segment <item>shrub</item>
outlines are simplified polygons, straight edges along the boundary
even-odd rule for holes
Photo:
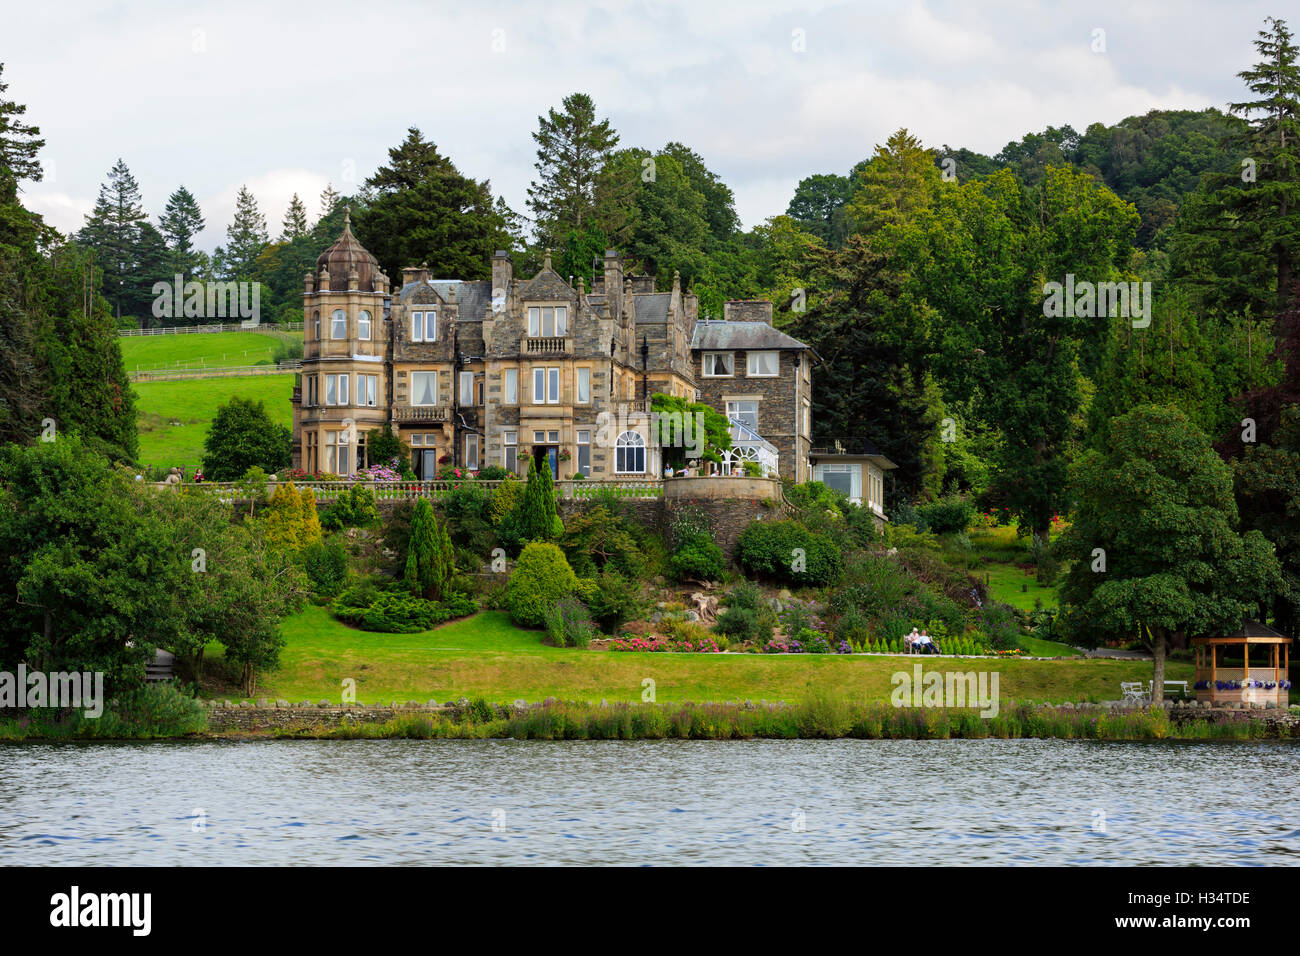
[[[719,580],[723,575],[725,568],[725,557],[720,547],[704,536],[698,536],[688,540],[677,548],[669,562],[669,569],[674,578],[681,581],[689,578],[702,581]]]
[[[518,533],[522,541],[547,541],[558,537],[564,530],[556,510],[554,484],[549,467],[538,470],[535,461],[530,456],[528,476],[522,500],[514,513],[518,516]]]
[[[602,631],[612,632],[628,620],[638,616],[642,609],[636,582],[610,571],[602,571],[592,583],[595,587],[582,597]]]
[[[412,521],[403,578],[412,595],[434,601],[442,599],[455,568],[453,548],[445,528],[437,519],[427,498],[421,498],[417,503]]]
[[[366,527],[376,522],[379,516],[374,492],[361,485],[353,484],[332,503],[320,518],[321,527],[332,530],[356,527]]]
[[[511,619],[519,626],[536,628],[543,627],[545,609],[576,590],[577,578],[560,548],[554,544],[535,542],[524,547],[510,580],[507,595],[507,602]]]
[[[516,509],[525,485],[514,476],[510,475],[490,493],[487,512],[490,522],[493,526],[499,526],[506,517]]]
[[[488,492],[480,485],[469,481],[456,486],[442,498],[441,504],[447,523],[448,532],[455,546],[471,552],[478,558],[487,557],[496,542],[491,523]]]
[[[558,647],[568,647],[585,648],[598,633],[597,629],[586,606],[576,596],[566,596],[546,608],[543,615],[545,628],[549,642]]]
[[[503,467],[494,465],[485,467],[479,471],[477,476],[478,480],[491,481],[501,481],[513,476],[513,473]]]
[[[924,521],[929,530],[937,534],[950,534],[965,531],[973,517],[974,511],[973,505],[964,498],[953,496],[932,503],[920,506],[917,511]]]
[[[324,597],[336,597],[346,585],[348,576],[347,554],[341,543],[336,538],[327,542],[319,541],[304,548],[301,553],[302,562],[313,592]]]
[[[737,559],[742,568],[757,576],[792,585],[826,585],[838,578],[841,568],[841,552],[828,537],[811,533],[798,522],[786,520],[773,522],[755,521],[744,530],[737,541]],[[803,551],[801,570],[796,570],[799,551]]]
[[[629,576],[637,576],[642,572],[643,563],[636,541],[623,520],[600,505],[579,511],[570,518],[559,542],[576,574],[590,576],[608,568]]]
[[[430,601],[399,591],[380,591],[372,584],[366,583],[346,590],[332,603],[331,610],[339,619],[368,631],[395,633],[412,633],[422,631],[454,618],[467,616],[477,612],[478,604],[465,594],[449,594],[443,602]]]

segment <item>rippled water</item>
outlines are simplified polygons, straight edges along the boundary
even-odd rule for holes
[[[1300,856],[1300,746],[1286,742],[1222,743],[1111,743],[1056,741],[844,741],[713,742],[311,741],[23,745],[0,748],[0,864],[259,865],[494,863],[743,864],[1298,864]]]

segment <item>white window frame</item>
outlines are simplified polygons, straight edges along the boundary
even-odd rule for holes
[[[331,340],[345,340],[347,337],[347,314],[345,310],[341,309],[334,309],[331,315]],[[338,334],[340,329],[340,322],[342,325],[342,334]]]
[[[503,467],[510,472],[517,473],[518,469],[518,432],[514,430],[504,430],[503,435]]]
[[[744,399],[740,400],[730,400],[725,403],[725,414],[728,419],[735,419],[747,424],[756,432],[761,434],[758,427],[760,402],[754,399]],[[738,405],[754,405],[754,417],[752,425],[740,416]]]
[[[358,340],[371,340],[371,313],[367,310],[360,310],[358,313]]]
[[[585,405],[591,403],[591,369],[587,367],[578,367],[576,370],[577,382],[576,389],[575,404],[581,404]]]
[[[532,404],[559,404],[560,400],[560,369],[556,367],[535,366],[533,370],[533,387]]]
[[[358,405],[373,407],[377,405],[377,386],[378,376],[358,373],[356,393]]]
[[[350,377],[347,373],[326,375],[326,405],[333,406],[349,406],[349,383]]]
[[[518,405],[518,369],[514,368],[509,368],[504,370],[503,403],[509,405]]]
[[[438,405],[438,372],[434,370],[411,370],[410,375],[409,386],[410,390],[409,405],[428,407]],[[432,376],[432,388],[433,402],[429,403],[417,401],[417,376],[428,375]]]
[[[577,458],[577,471],[585,477],[590,477],[591,471],[591,432],[587,430],[579,430],[575,433],[578,453]]]
[[[619,435],[616,441],[615,474],[645,474],[648,463],[647,458],[647,447],[644,437],[634,431],[626,431]],[[629,468],[627,458],[630,452],[639,452],[640,463],[640,468]]]
[[[479,435],[474,433],[469,433],[464,436],[465,461],[465,465],[470,471],[475,471],[479,470]]]
[[[412,342],[422,342],[431,343],[437,341],[437,314],[436,310],[412,312]]]
[[[712,378],[734,377],[735,352],[704,352],[702,360],[702,377]],[[726,357],[730,370],[722,373],[716,373],[717,363],[721,357]]]
[[[747,377],[779,377],[780,371],[780,352],[775,350],[747,351]],[[764,372],[756,371],[756,365],[755,360],[763,356],[771,356],[775,370],[770,372]]]
[[[559,404],[560,400],[560,369],[557,367],[548,367],[547,372],[547,404]]]
[[[475,404],[474,399],[474,377],[475,373],[471,371],[463,371],[459,373],[458,382],[459,404],[463,406],[472,406]]]
[[[314,310],[313,329],[313,340],[319,342],[320,340],[320,312],[318,308],[317,310]]]

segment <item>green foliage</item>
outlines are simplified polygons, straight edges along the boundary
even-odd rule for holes
[[[494,527],[500,526],[506,517],[516,510],[523,492],[525,485],[514,476],[509,476],[489,494],[488,515],[490,522]]]
[[[390,424],[385,423],[382,429],[368,431],[367,440],[368,455],[371,461],[387,463],[395,459],[398,463],[397,471],[402,475],[410,470],[410,454],[406,444],[398,435],[393,432]]]
[[[455,569],[453,548],[445,528],[438,520],[427,498],[417,500],[411,525],[404,575],[404,581],[412,595],[430,601],[442,600]]]
[[[380,519],[375,494],[371,489],[359,484],[352,484],[331,503],[320,517],[320,523],[323,528],[336,531],[348,528],[361,528],[370,526]]]
[[[725,415],[705,403],[688,401],[681,397],[656,392],[651,398],[651,410],[658,416],[657,423],[664,461],[678,469],[686,463],[688,454],[698,449],[702,459],[721,464],[721,452],[731,449],[730,424]]]
[[[954,496],[921,506],[917,509],[929,530],[937,534],[952,534],[965,531],[975,511],[969,500]]]
[[[335,597],[344,589],[348,579],[348,563],[346,550],[338,539],[334,538],[328,541],[318,541],[307,545],[301,550],[300,559],[314,594],[326,597]]]
[[[527,480],[522,500],[516,510],[516,533],[521,541],[549,541],[558,537],[564,530],[557,512],[553,479],[549,468],[537,469],[535,459],[530,457]]]
[[[429,600],[398,591],[377,589],[373,584],[366,582],[343,591],[331,606],[332,613],[342,621],[368,631],[395,633],[414,633],[426,630],[452,619],[476,613],[479,607],[474,600],[461,593],[448,593],[442,601]]]
[[[490,495],[483,487],[475,482],[461,482],[453,487],[442,499],[441,503],[446,519],[452,543],[458,548],[466,550],[479,558],[485,558],[496,544],[496,536],[493,532],[489,507]]]
[[[561,598],[574,592],[577,585],[577,578],[560,548],[553,544],[533,541],[524,548],[511,575],[507,596],[508,609],[512,620],[519,626],[535,628],[543,626],[546,609]]]
[[[571,516],[559,541],[574,572],[583,577],[589,577],[601,570],[610,569],[630,577],[638,576],[643,568],[643,561],[634,536],[624,520],[597,504]]]
[[[239,479],[253,466],[261,467],[269,473],[288,467],[291,461],[291,434],[289,429],[275,423],[267,413],[264,404],[235,396],[219,407],[204,443],[203,471],[208,480],[231,481]]]
[[[725,557],[720,547],[707,538],[701,536],[697,536],[688,540],[677,548],[670,559],[669,568],[673,576],[679,581],[690,579],[705,581],[717,581],[722,577],[725,570]]]
[[[561,112],[551,108],[546,115],[538,117],[538,130],[532,134],[538,147],[536,168],[538,177],[528,188],[528,203],[543,243],[553,246],[572,230],[580,230],[592,220],[595,213],[595,192],[597,176],[619,139],[607,119],[597,121],[594,102],[588,94],[579,92],[564,97]],[[589,264],[576,274],[586,274]]]
[[[300,495],[292,482],[277,483],[270,502],[263,515],[263,532],[271,548],[294,551],[307,542],[302,540],[305,530],[303,519],[303,504]]]
[[[599,573],[593,582],[594,587],[581,595],[597,624],[607,633],[611,633],[627,621],[640,615],[643,609],[638,587],[635,581],[613,571],[606,570]]]
[[[576,596],[565,596],[544,609],[543,618],[548,640],[553,646],[584,648],[599,634],[589,610]]]
[[[831,583],[839,575],[841,567],[841,552],[825,535],[813,534],[797,521],[754,521],[738,537],[736,550],[738,563],[747,571],[760,577],[793,585],[823,585]]]

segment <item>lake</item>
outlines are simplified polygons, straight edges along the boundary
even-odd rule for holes
[[[603,864],[657,865],[944,864],[1300,864],[1300,745],[1293,741],[1116,743],[1050,740],[860,741],[380,741],[342,740],[23,744],[0,747],[0,863],[11,865],[132,865]]]

